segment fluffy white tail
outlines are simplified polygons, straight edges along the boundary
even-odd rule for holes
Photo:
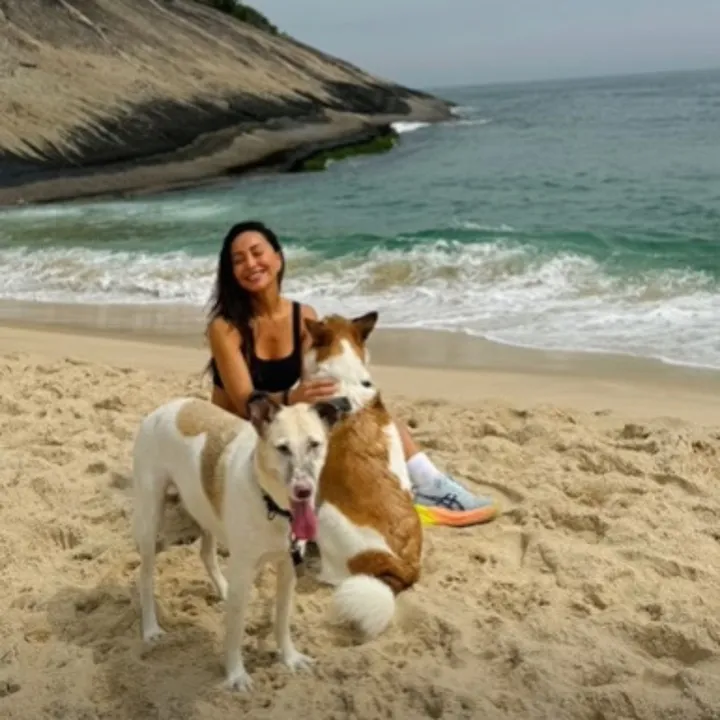
[[[366,639],[371,639],[381,634],[391,622],[395,613],[395,596],[391,588],[382,581],[370,575],[358,574],[346,578],[337,588],[334,594],[334,602],[335,612],[338,620],[355,623],[365,635]]]

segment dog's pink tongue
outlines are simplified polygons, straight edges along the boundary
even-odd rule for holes
[[[291,505],[292,520],[291,524],[293,534],[297,540],[314,540],[317,532],[317,518],[312,503],[305,501],[293,501]]]

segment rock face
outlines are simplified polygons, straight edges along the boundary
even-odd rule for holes
[[[341,143],[343,136],[376,135],[379,128],[399,118],[435,121],[449,117],[448,103],[373,76],[349,64],[287,38],[268,34],[193,0],[0,0],[0,204],[49,200],[109,192],[131,192],[189,184],[263,164],[264,158],[276,160],[306,144],[316,148]]]

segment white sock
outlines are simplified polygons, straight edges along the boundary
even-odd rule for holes
[[[439,488],[442,478],[442,474],[431,461],[426,454],[422,452],[418,452],[410,458],[407,463],[407,467],[414,490],[422,494],[434,495]]]

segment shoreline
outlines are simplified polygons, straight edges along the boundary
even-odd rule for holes
[[[714,423],[718,414],[708,405],[707,397],[720,392],[720,371],[667,364],[654,359],[604,353],[569,352],[515,347],[460,333],[445,331],[385,328],[379,326],[369,341],[372,362],[384,387],[400,389],[401,394],[461,402],[497,396],[527,403],[556,403],[601,412],[607,405],[631,414],[638,404],[652,409],[654,414],[688,416],[705,423]],[[64,357],[70,355],[96,362],[114,364],[115,353],[135,358],[133,363],[153,370],[169,368],[201,375],[209,356],[204,341],[202,308],[167,305],[161,307],[44,304],[1,301],[0,306],[0,345],[8,351]]]
[[[371,340],[372,357],[379,358],[382,365],[395,365],[438,369],[481,370],[503,369],[509,372],[520,371],[531,365],[544,374],[568,374],[579,377],[613,376],[617,371],[642,381],[647,378],[648,368],[652,368],[652,375],[664,380],[675,377],[696,378],[701,383],[720,379],[720,369],[666,362],[653,357],[645,357],[618,352],[550,349],[527,347],[500,342],[459,331],[418,328],[382,327],[382,319]],[[133,339],[148,343],[196,348],[204,347],[203,340],[205,308],[171,303],[141,304],[115,304],[40,302],[0,299],[0,326],[76,335],[105,337],[115,339]]]

